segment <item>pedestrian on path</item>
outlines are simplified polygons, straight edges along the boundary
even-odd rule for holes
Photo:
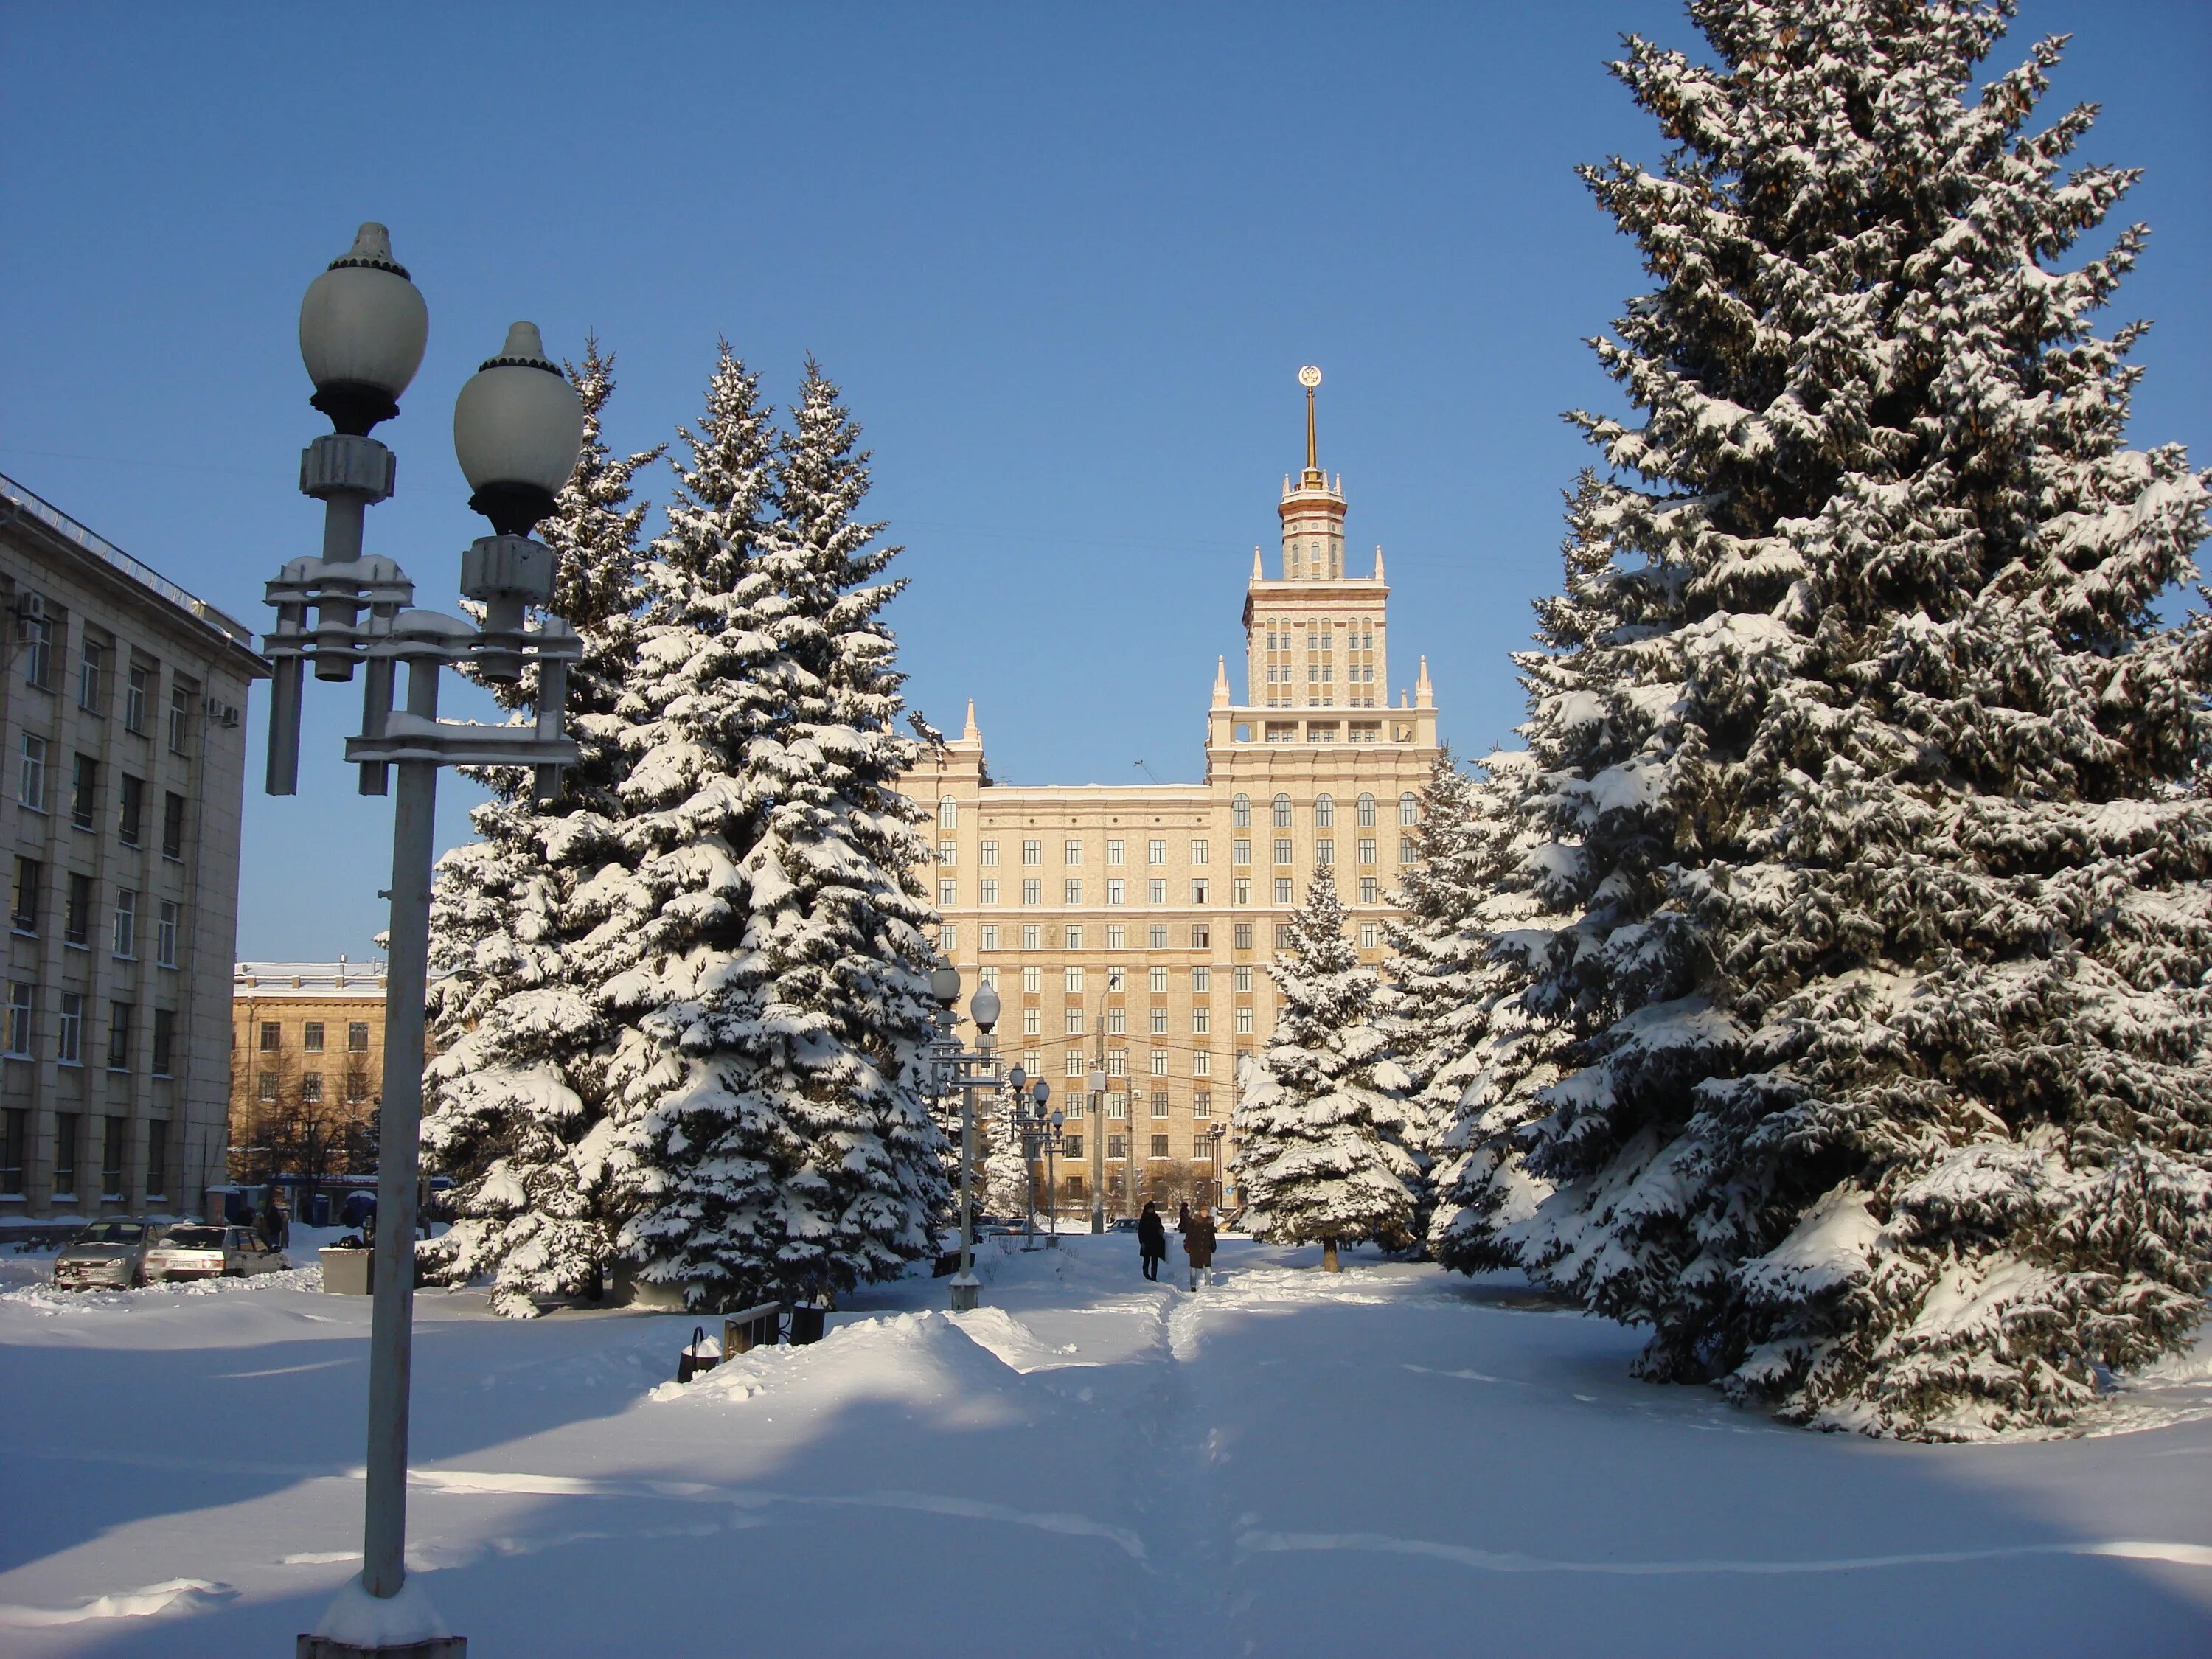
[[[1164,1237],[1164,1226],[1154,1202],[1147,1201],[1139,1219],[1137,1229],[1144,1276],[1146,1280],[1157,1282],[1159,1265],[1167,1253]]]
[[[1216,1237],[1215,1224],[1208,1210],[1203,1206],[1190,1219],[1185,1231],[1184,1242],[1189,1266],[1189,1289],[1194,1291],[1199,1288],[1201,1273],[1210,1284]]]
[[[1186,1200],[1179,1204],[1179,1214],[1176,1230],[1179,1234],[1187,1235],[1192,1221],[1192,1212]]]

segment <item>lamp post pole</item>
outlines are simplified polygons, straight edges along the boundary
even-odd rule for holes
[[[1088,1078],[1090,1103],[1092,1115],[1093,1141],[1091,1150],[1092,1189],[1092,1211],[1091,1231],[1094,1235],[1103,1234],[1106,1230],[1104,1183],[1105,1179],[1106,1090],[1108,1077],[1103,1066],[1102,1053],[1101,1062],[1092,1069]]]
[[[581,401],[545,354],[535,325],[520,322],[459,395],[454,417],[455,451],[495,534],[475,541],[462,556],[462,594],[485,605],[483,625],[412,607],[413,584],[392,560],[362,553],[366,508],[393,494],[395,458],[369,431],[392,416],[423,356],[428,312],[380,224],[363,224],[351,249],[310,285],[299,316],[301,355],[333,429],[301,455],[301,489],[325,503],[322,556],[290,561],[266,587],[277,624],[263,640],[273,665],[266,793],[295,794],[305,668],[323,682],[347,682],[364,668],[362,732],[345,744],[362,795],[384,793],[396,766],[387,991],[368,1389],[363,1570],[297,1649],[301,1659],[405,1653],[412,1659],[463,1659],[466,1638],[449,1636],[420,1591],[408,1589],[404,1560],[411,1346],[428,931],[437,769],[450,764],[529,768],[538,796],[550,796],[577,752],[563,727],[567,665],[581,654],[576,636],[557,616],[526,620],[553,599],[556,553],[529,537],[574,471],[582,441]],[[535,669],[534,723],[490,727],[439,719],[439,684],[444,667],[462,663],[489,681],[514,684]],[[393,708],[397,669],[408,670],[404,708]]]
[[[957,1039],[955,1010],[961,986],[957,970],[946,964],[932,970],[930,989],[943,1010],[932,1060],[933,1082],[939,1097],[957,1089],[962,1099],[961,1266],[951,1285],[951,1308],[956,1311],[972,1310],[978,1304],[981,1285],[973,1270],[974,1231],[974,1096],[977,1090],[994,1090],[999,1086],[994,1029],[1002,1006],[998,994],[988,981],[980,986],[970,1000],[970,1013],[979,1030],[975,1050],[963,1050]],[[1017,1065],[1013,1075],[1018,1079],[1022,1069]]]

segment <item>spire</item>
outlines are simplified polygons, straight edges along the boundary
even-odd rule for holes
[[[1217,672],[1212,692],[1212,703],[1213,707],[1221,708],[1229,706],[1231,700],[1230,684],[1225,667],[1225,655],[1217,658]]]
[[[1379,582],[1385,579],[1383,551],[1382,545],[1377,544],[1375,553],[1374,579]]]
[[[965,721],[962,736],[963,742],[981,742],[981,736],[975,716],[975,702],[972,697],[967,701]]]
[[[1251,580],[1255,585],[1264,580],[1261,548],[1255,544],[1253,553],[1253,559]]]
[[[1434,706],[1433,689],[1431,681],[1426,658],[1424,654],[1420,659],[1415,689],[1414,703],[1415,708],[1431,708]]]
[[[1309,365],[1300,368],[1297,378],[1305,389],[1306,411],[1306,452],[1304,470],[1301,483],[1302,489],[1327,489],[1327,477],[1318,466],[1316,412],[1316,390],[1323,378],[1318,368]]]

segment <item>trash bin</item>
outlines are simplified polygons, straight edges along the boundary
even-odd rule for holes
[[[325,1246],[319,1253],[322,1268],[323,1289],[326,1293],[365,1296],[372,1293],[373,1250]]]
[[[826,1310],[818,1306],[799,1305],[792,1308],[789,1317],[789,1343],[793,1346],[820,1341],[823,1334]]]

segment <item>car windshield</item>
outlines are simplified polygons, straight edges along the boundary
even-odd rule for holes
[[[82,1231],[75,1242],[79,1245],[136,1243],[144,1236],[146,1227],[142,1224],[118,1223],[104,1223],[88,1227]]]
[[[178,1228],[167,1236],[164,1243],[169,1245],[185,1248],[218,1249],[225,1243],[223,1230],[216,1227],[198,1226]]]

